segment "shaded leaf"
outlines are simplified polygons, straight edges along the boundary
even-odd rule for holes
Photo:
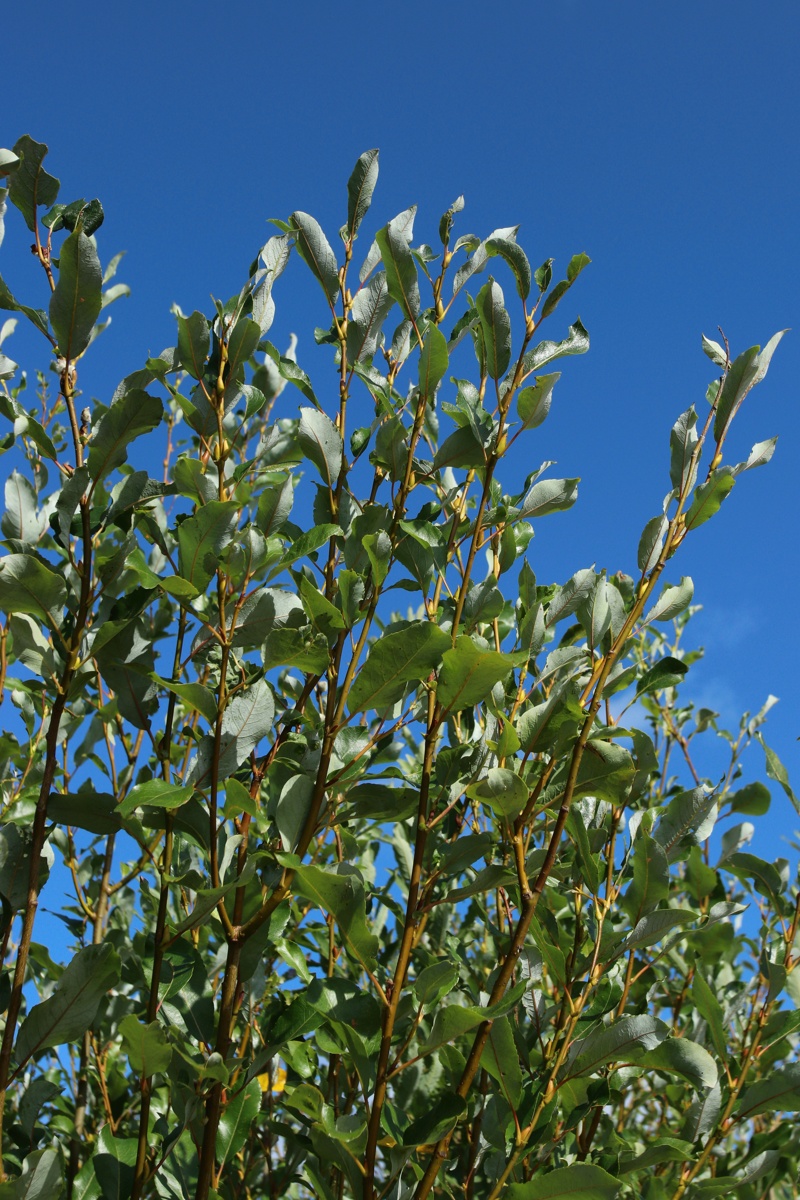
[[[80,228],[64,241],[60,251],[58,279],[50,301],[49,311],[50,321],[56,336],[59,351],[67,360],[75,361],[88,346],[93,328],[102,307],[102,269],[94,243]]]
[[[246,1142],[260,1110],[262,1094],[258,1079],[253,1079],[242,1088],[229,1096],[221,1115],[216,1138],[216,1159],[221,1166],[235,1156]]]
[[[378,939],[370,930],[366,918],[364,887],[359,875],[346,868],[339,871],[324,870],[314,866],[306,865],[295,868],[293,890],[309,899],[334,917],[341,936],[349,952],[369,970],[375,970]]]
[[[15,1045],[15,1058],[21,1064],[46,1049],[76,1041],[92,1025],[101,1001],[120,976],[120,960],[117,952],[108,942],[84,947],[66,967],[52,995],[46,1000],[32,1007],[20,1028]]]
[[[508,1200],[570,1200],[573,1196],[577,1200],[614,1200],[623,1185],[599,1166],[583,1163],[575,1163],[536,1176],[527,1182],[510,1184],[503,1193]]]
[[[157,1020],[143,1025],[133,1014],[129,1014],[118,1024],[124,1050],[132,1069],[140,1076],[149,1077],[158,1072],[163,1072],[168,1066],[172,1056],[172,1048],[167,1039],[165,1031]]]

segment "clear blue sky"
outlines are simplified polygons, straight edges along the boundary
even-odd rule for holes
[[[379,145],[382,169],[373,209],[382,222],[415,201],[420,208],[415,238],[434,242],[439,214],[463,191],[467,204],[458,229],[484,235],[496,226],[521,223],[520,241],[536,262],[586,249],[594,261],[556,314],[554,331],[580,314],[593,339],[589,356],[567,361],[551,416],[506,475],[555,458],[559,474],[583,476],[579,503],[570,513],[540,522],[530,558],[541,580],[562,580],[583,565],[634,570],[638,535],[668,489],[668,430],[679,412],[702,399],[714,369],[700,351],[701,330],[715,338],[720,324],[736,352],[789,325],[799,331],[797,236],[800,8],[788,0],[761,7],[743,0],[678,0],[666,6],[631,0],[516,0],[330,4],[215,3],[53,4],[7,4],[3,19],[4,75],[0,143],[10,146],[23,131],[50,144],[49,169],[62,178],[62,199],[100,196],[108,216],[99,236],[102,257],[127,248],[120,276],[134,292],[111,311],[115,321],[82,372],[83,389],[107,401],[117,380],[175,339],[170,303],[189,311],[238,290],[256,251],[270,233],[265,219],[303,208],[319,218],[332,240],[345,215],[345,180],[359,152]],[[779,347],[767,380],[753,396],[734,433],[731,458],[744,458],[755,440],[781,435],[773,463],[742,478],[719,515],[686,542],[673,574],[692,574],[704,613],[695,624],[708,656],[692,673],[694,696],[732,721],[774,692],[782,701],[771,713],[766,735],[800,785],[796,688],[800,665],[794,621],[798,589],[797,515],[800,450],[797,386],[793,369],[800,331]],[[297,262],[277,287],[276,341],[323,321],[316,291]],[[0,271],[23,299],[40,286],[16,212],[9,214]],[[800,823],[774,785],[773,838],[752,847],[767,858],[784,851],[779,839]],[[25,366],[46,365],[18,332],[6,349]],[[313,375],[320,369],[307,335],[297,354]],[[753,756],[751,774],[763,772],[760,752]]]

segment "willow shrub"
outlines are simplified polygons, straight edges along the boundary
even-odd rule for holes
[[[589,260],[579,253],[559,280],[549,260],[533,271],[512,227],[454,238],[461,199],[440,219],[440,249],[413,245],[413,207],[386,223],[352,263],[378,174],[377,151],[363,154],[350,177],[337,254],[312,216],[297,210],[259,252],[240,293],[208,313],[177,314],[176,343],[123,380],[107,404],[82,398],[105,305],[125,291],[98,257],[99,201],[58,203],[59,182],[43,168],[46,147],[24,136],[0,161],[41,270],[25,305],[0,283],[0,305],[34,323],[53,362],[33,398],[12,360],[2,357],[3,447],[19,465],[7,477],[0,580],[3,685],[11,730],[2,736],[3,825],[0,831],[4,1033],[0,1055],[3,1197],[417,1199],[436,1194],[480,1198],[790,1196],[800,1136],[784,1115],[800,1108],[797,890],[785,861],[766,862],[745,849],[771,800],[763,783],[741,784],[741,759],[767,709],[729,733],[679,695],[696,653],[683,647],[694,589],[671,565],[684,540],[715,514],[740,475],[770,459],[775,439],[757,445],[745,463],[723,465],[730,426],[750,389],[763,379],[780,335],[731,359],[726,346],[704,341],[716,375],[699,407],[683,411],[672,428],[665,498],[640,535],[634,575],[582,569],[561,585],[537,581],[529,545],[536,523],[574,504],[578,480],[545,477],[546,464],[520,483],[500,481],[507,450],[540,442],[561,360],[589,349],[580,319],[564,330],[560,306]],[[332,375],[322,388],[268,340],[277,282],[295,254],[321,285],[314,337],[328,349]],[[63,947],[35,941],[55,860],[75,892],[60,917]],[[703,749],[720,734],[729,745],[724,779],[707,782]],[[767,773],[792,793],[780,762],[767,750]]]

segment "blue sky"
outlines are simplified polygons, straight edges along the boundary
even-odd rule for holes
[[[48,168],[62,179],[62,199],[99,195],[108,215],[99,237],[102,258],[127,249],[119,277],[133,287],[81,374],[85,391],[107,401],[117,380],[175,340],[170,304],[209,309],[209,292],[225,297],[240,288],[255,252],[271,233],[265,219],[302,208],[316,215],[333,239],[346,213],[345,181],[359,152],[381,148],[381,175],[372,211],[380,224],[411,203],[420,204],[415,239],[434,242],[439,216],[460,192],[467,200],[457,231],[484,235],[497,226],[521,223],[519,240],[536,263],[552,255],[563,269],[571,254],[584,249],[594,261],[554,317],[550,337],[580,314],[593,339],[589,356],[567,361],[550,418],[504,475],[520,479],[544,458],[558,460],[557,474],[583,477],[578,506],[540,524],[529,556],[541,581],[563,580],[581,566],[634,570],[638,535],[668,489],[668,431],[679,412],[702,399],[714,369],[700,351],[700,333],[715,337],[721,324],[735,353],[787,326],[798,330],[797,139],[800,84],[795,63],[800,10],[786,0],[761,8],[743,1],[681,0],[665,6],[622,0],[573,0],[372,4],[170,3],[56,5],[48,0],[34,8],[9,5],[3,19],[4,81],[0,143],[10,146],[22,132],[50,144]],[[691,574],[704,611],[695,624],[707,658],[692,671],[692,694],[734,723],[742,709],[758,710],[770,691],[782,699],[770,715],[766,736],[800,785],[796,683],[800,665],[793,618],[799,584],[796,527],[800,439],[792,332],[738,421],[730,450],[735,462],[762,438],[781,435],[774,462],[741,478],[719,515],[685,543],[673,574]],[[277,286],[276,342],[324,322],[318,291],[298,261]],[[0,256],[0,271],[21,298],[41,304],[43,294],[17,213],[11,212]],[[754,849],[770,858],[799,821],[774,785],[772,835],[759,834]],[[20,329],[6,351],[30,369],[47,363]],[[315,378],[325,368],[306,331],[297,356]],[[749,775],[762,774],[761,752],[755,751]]]

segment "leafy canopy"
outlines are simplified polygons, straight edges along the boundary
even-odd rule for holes
[[[764,783],[741,784],[743,755],[764,724],[770,702],[731,733],[681,695],[698,652],[687,647],[694,586],[670,562],[688,536],[718,512],[742,474],[770,460],[774,438],[734,465],[726,459],[729,429],[749,391],[763,379],[780,336],[731,360],[727,345],[703,340],[716,372],[704,399],[680,415],[665,442],[664,501],[642,500],[647,522],[628,563],[581,569],[560,584],[536,579],[535,525],[576,503],[579,479],[551,477],[547,461],[523,480],[502,479],[512,445],[533,454],[567,360],[590,347],[582,320],[561,321],[588,256],[575,254],[560,279],[550,258],[534,269],[511,227],[455,237],[463,197],[440,218],[437,247],[415,242],[413,206],[366,234],[378,172],[378,151],[362,154],[349,180],[338,240],[298,209],[261,248],[238,294],[203,313],[177,314],[175,345],[144,361],[105,402],[91,398],[91,360],[107,306],[128,291],[99,256],[100,201],[61,203],[43,145],[26,136],[0,155],[0,219],[14,205],[34,237],[41,284],[22,281],[25,304],[0,280],[4,341],[24,318],[48,344],[34,390],[12,359],[0,356],[1,449],[8,453],[0,567],[3,816],[0,828],[4,1031],[0,1053],[1,1197],[336,1198],[512,1197],[789,1197],[798,1168],[798,1136],[788,1115],[800,1109],[797,885],[785,860],[764,861],[749,847],[771,801]],[[333,374],[316,380],[269,339],[281,275],[290,266],[310,271],[320,287],[313,323]],[[74,895],[57,916],[71,955],[65,966],[40,932],[57,862]],[[721,736],[730,758],[723,780],[707,778],[706,747]],[[765,744],[767,773],[799,807],[782,764]]]

